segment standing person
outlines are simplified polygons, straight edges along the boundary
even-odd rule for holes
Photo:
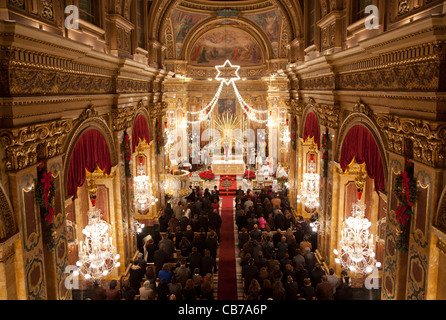
[[[330,268],[329,270],[329,274],[327,278],[328,282],[333,286],[333,294],[335,294],[337,289],[339,285],[339,279],[334,274],[335,272],[333,268]]]
[[[189,268],[192,273],[196,268],[200,269],[201,267],[201,262],[202,256],[200,252],[199,254],[197,247],[192,247],[192,251],[190,255],[189,256]]]
[[[137,294],[139,290],[137,291],[132,288],[130,284],[129,280],[126,280],[122,282],[121,287],[121,295],[122,299],[127,300],[134,300],[134,299]]]
[[[245,288],[244,286],[245,293],[248,293],[249,287],[250,284],[253,279],[257,278],[259,272],[257,267],[254,263],[254,259],[251,258],[248,263],[248,264],[242,267],[242,277],[243,277],[245,281]]]
[[[324,270],[322,270],[321,266],[319,263],[315,263],[315,265],[312,271],[310,271],[310,278],[312,282],[313,286],[315,286],[315,287],[320,283],[321,283],[323,276],[326,276],[326,274]]]
[[[153,239],[151,237],[151,240],[150,238],[145,246],[146,258],[146,262],[149,263],[153,263],[154,261],[154,253],[158,250],[158,246],[155,244]]]
[[[327,281],[327,276],[323,274],[322,278],[322,282],[317,285],[315,291],[315,295],[318,300],[334,300],[333,289],[332,285]]]
[[[144,270],[139,266],[138,261],[139,260],[135,260],[129,270],[129,277],[130,285],[134,290],[138,292],[141,286],[141,284],[142,280],[145,275],[145,270]]]
[[[300,288],[299,293],[301,297],[302,298],[306,300],[314,300],[315,294],[315,288],[313,287],[309,278],[305,278],[307,279],[304,279],[304,286]]]
[[[95,280],[93,285],[91,289],[91,300],[106,300],[107,296],[106,291],[99,283],[99,281]]]
[[[212,211],[210,213],[214,211],[216,211],[219,215],[220,213],[220,208],[219,201],[216,199],[214,199],[211,205],[212,207]]]
[[[212,230],[214,230],[217,236],[217,239],[219,243],[221,242],[220,229],[221,229],[222,221],[220,214],[214,209],[214,211],[210,214],[209,219],[209,223]]]
[[[165,245],[161,244],[159,248],[154,254],[155,274],[157,277],[159,272],[162,269],[163,265],[169,261],[169,257],[165,250]]]
[[[139,290],[140,300],[150,300],[150,297],[155,295],[155,292],[152,290],[150,281],[146,280],[143,285]]]
[[[176,280],[180,283],[184,289],[187,280],[191,277],[191,273],[190,269],[186,267],[187,262],[186,258],[182,258],[180,261],[180,267],[176,268],[175,271]]]
[[[174,206],[172,209],[174,213],[175,218],[178,220],[180,219],[182,215],[183,209],[181,201],[178,201]]]
[[[119,288],[118,287],[117,288],[118,284],[117,280],[111,280],[109,285],[109,289],[106,290],[106,299],[104,300],[120,300],[121,298],[121,292]]]
[[[212,257],[216,258],[218,246],[218,242],[215,236],[215,232],[213,231],[211,231],[209,236],[205,241],[205,248],[209,250]]]

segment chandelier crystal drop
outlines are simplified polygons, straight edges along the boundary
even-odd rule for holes
[[[158,202],[158,199],[153,196],[152,191],[152,184],[149,182],[150,178],[145,174],[145,170],[144,166],[140,160],[137,169],[137,175],[134,179],[134,202],[136,209],[140,212],[145,212],[148,210]]]
[[[85,237],[85,241],[79,243],[79,260],[76,264],[79,269],[73,274],[77,275],[81,274],[86,279],[98,280],[110,274],[113,269],[120,266],[120,255],[115,253],[115,249],[112,243],[112,238],[110,235],[112,232],[111,225],[102,219],[102,214],[100,210],[94,207],[88,212],[89,224],[84,228],[83,233]]]
[[[308,168],[308,172],[303,175],[303,180],[301,184],[301,188],[300,193],[297,198],[297,200],[299,203],[303,202],[308,209],[312,210],[319,207],[320,203],[319,202],[319,190],[320,176],[317,172],[316,167],[316,163],[313,156],[312,156],[309,163]]]

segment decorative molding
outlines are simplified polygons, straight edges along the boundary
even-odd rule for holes
[[[439,168],[446,168],[446,124],[443,122],[438,122],[400,117],[395,115],[386,115],[382,114],[377,116],[376,120],[378,125],[386,134],[389,139],[389,149],[399,154],[407,155],[407,149],[404,144],[410,141],[413,145],[413,159],[432,167]]]
[[[7,171],[16,171],[21,170],[29,166],[36,164],[39,158],[46,159],[56,156],[62,153],[64,144],[68,134],[73,129],[73,120],[60,120],[40,124],[32,125],[26,127],[0,130],[0,141],[5,148],[6,158],[5,162]]]
[[[136,111],[138,107],[136,106],[131,106],[133,107],[129,107],[118,109],[114,109],[111,111],[112,121],[112,127],[114,131],[120,131],[125,130],[133,126],[133,122],[135,114]]]

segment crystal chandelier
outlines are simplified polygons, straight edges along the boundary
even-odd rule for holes
[[[369,229],[372,223],[365,217],[365,204],[361,204],[361,199],[363,187],[363,182],[358,186],[358,181],[363,180],[357,178],[358,194],[358,201],[352,205],[352,216],[343,222],[343,227],[341,235],[341,240],[339,244],[340,249],[335,249],[334,252],[337,257],[334,261],[340,265],[345,269],[357,274],[365,275],[369,274],[373,271],[375,266],[378,268],[382,265],[375,260],[375,245],[373,235],[369,233]]]
[[[291,135],[289,130],[287,126],[283,132],[282,130],[281,137],[281,141],[285,144],[287,144],[291,142]]]
[[[319,188],[320,176],[317,172],[316,167],[315,156],[313,153],[310,158],[310,161],[308,165],[308,172],[303,175],[303,180],[301,186],[300,195],[298,195],[297,200],[299,203],[303,202],[308,209],[312,210],[319,207]]]
[[[112,244],[111,227],[107,222],[102,219],[102,213],[94,207],[88,212],[89,224],[82,230],[85,237],[85,242],[81,241],[79,245],[79,260],[76,264],[79,269],[75,272],[75,276],[81,274],[86,280],[91,279],[96,280],[106,276],[115,268],[120,267],[120,255],[115,253],[115,249]]]
[[[145,169],[142,163],[142,158],[140,158],[138,163],[137,170],[137,175],[134,179],[134,200],[135,206],[138,211],[143,213],[150,209],[154,205],[158,202],[158,199],[153,196],[152,191],[152,185],[149,181],[150,178],[145,174]]]

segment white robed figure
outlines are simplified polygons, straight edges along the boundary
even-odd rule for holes
[[[269,167],[266,163],[262,166],[261,170],[260,170],[263,176],[268,177],[271,175],[271,170],[270,165]]]
[[[256,159],[256,169],[258,172],[261,168],[263,164],[263,159],[260,154],[261,153],[258,153]]]
[[[288,175],[283,167],[279,161],[277,168],[276,174],[276,178],[281,178],[283,177],[288,178]]]
[[[245,194],[246,194],[248,189],[249,189],[249,185],[247,179],[243,179],[242,182],[242,189]]]
[[[273,192],[275,193],[279,192],[279,187],[278,182],[277,180],[273,180],[272,187]]]

